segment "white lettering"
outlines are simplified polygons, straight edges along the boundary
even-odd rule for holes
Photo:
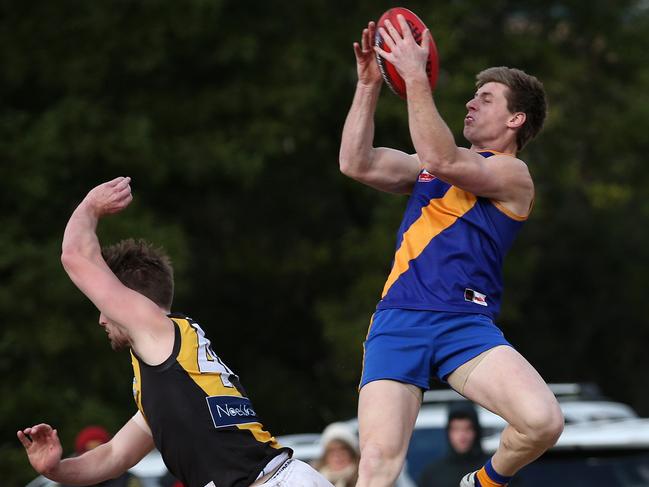
[[[216,405],[216,410],[220,418],[224,416],[224,415],[230,417],[236,416],[243,417],[252,416],[256,416],[256,412],[250,407],[246,405],[241,405],[234,407],[229,406],[227,403],[222,406],[220,405]]]
[[[228,368],[214,352],[211,346],[211,342],[206,337],[201,327],[196,323],[190,320],[190,324],[196,334],[198,341],[198,347],[197,354],[199,371],[202,373],[218,373],[224,386],[230,388],[234,387],[230,379],[230,376],[236,377],[232,370]]]

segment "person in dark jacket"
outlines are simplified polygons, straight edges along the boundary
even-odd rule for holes
[[[481,446],[482,431],[475,408],[469,403],[451,406],[446,429],[449,449],[445,456],[429,464],[423,471],[418,482],[418,487],[457,487],[459,478],[466,472],[475,470],[481,467],[488,458]]]

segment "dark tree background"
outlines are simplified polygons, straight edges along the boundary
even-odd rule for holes
[[[68,281],[59,262],[61,235],[70,212],[92,186],[119,175],[132,176],[135,201],[126,212],[101,222],[100,237],[105,244],[129,236],[148,238],[168,249],[177,269],[176,309],[187,312],[205,327],[223,361],[238,372],[273,434],[319,431],[327,422],[354,416],[362,340],[388,270],[405,198],[375,192],[343,177],[336,167],[340,134],[357,76],[351,46],[368,20],[375,19],[392,4],[365,0],[346,5],[320,0],[302,2],[202,0],[0,1],[0,97],[0,150],[3,184],[0,201],[0,484],[20,487],[34,475],[15,436],[15,430],[43,421],[57,426],[68,454],[76,431],[92,422],[117,430],[133,413],[129,356],[112,353],[92,306]],[[474,73],[490,65],[517,66],[544,80],[552,108],[544,134],[521,155],[529,163],[537,184],[536,209],[507,260],[505,306],[499,322],[508,337],[550,381],[593,381],[609,396],[649,415],[647,387],[649,328],[645,311],[649,265],[649,177],[647,172],[649,96],[649,6],[645,0],[491,1],[403,2],[429,24],[438,44],[442,71],[435,99],[460,144],[465,101],[473,94]],[[412,151],[404,103],[385,88],[376,117],[376,143]]]

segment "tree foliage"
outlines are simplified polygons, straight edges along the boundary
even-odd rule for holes
[[[15,430],[44,420],[58,427],[68,453],[76,431],[88,423],[100,423],[115,431],[133,413],[128,356],[115,356],[96,322],[96,312],[68,280],[59,263],[60,238],[70,212],[93,185],[118,175],[132,175],[135,201],[127,212],[101,223],[100,238],[107,243],[129,236],[148,238],[168,249],[177,269],[176,309],[187,312],[205,327],[222,359],[238,372],[271,431],[281,434],[320,429],[327,422],[354,415],[363,339],[390,264],[395,234],[406,200],[367,189],[340,176],[336,165],[340,133],[354,88],[355,70],[351,45],[367,21],[391,5],[362,0],[342,9],[333,2],[238,2],[222,0],[81,2],[81,0],[1,2],[0,59],[2,63],[0,129],[4,189],[0,194],[0,307],[5,318],[0,333],[0,452],[2,485],[23,485],[33,474],[15,437]],[[649,331],[643,310],[649,257],[649,183],[643,157],[648,151],[649,69],[643,60],[649,47],[647,2],[626,0],[506,1],[450,0],[446,2],[407,2],[433,30],[443,66],[435,100],[460,143],[465,100],[472,94],[475,73],[490,65],[518,66],[544,80],[552,108],[544,134],[521,155],[529,162],[537,184],[536,208],[507,261],[505,306],[499,323],[510,339],[550,381],[595,381],[610,395],[649,415],[649,401],[641,386],[649,359],[644,350]],[[404,103],[384,88],[376,118],[376,144],[412,151]]]

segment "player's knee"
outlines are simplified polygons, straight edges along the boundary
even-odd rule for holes
[[[371,443],[367,443],[361,450],[361,456],[359,464],[359,476],[370,479],[393,479],[397,477],[399,473],[401,465],[400,465],[398,453],[382,445]]]
[[[557,404],[548,415],[548,419],[542,435],[547,448],[549,448],[555,445],[559,439],[564,429],[564,417],[560,408]]]
[[[553,446],[558,440],[564,428],[564,418],[559,405],[556,403],[536,411],[532,416],[528,418],[526,423],[527,427],[526,435],[531,441],[536,448],[545,450]]]

